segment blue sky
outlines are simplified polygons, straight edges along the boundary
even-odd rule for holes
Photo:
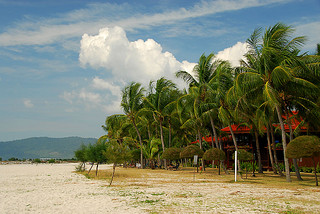
[[[190,70],[202,54],[214,52],[219,58],[229,59],[235,66],[246,50],[245,41],[257,26],[265,28],[279,22],[291,25],[296,29],[295,36],[306,35],[308,40],[302,49],[311,53],[315,52],[316,43],[320,43],[320,0],[218,0],[210,1],[166,0],[162,1],[154,0],[87,1],[83,0],[54,1],[46,0],[0,0],[0,141],[11,140],[37,136],[62,137],[70,136],[99,137],[104,134],[102,129],[106,116],[120,112],[121,89],[130,81],[138,81],[146,85],[151,80],[155,80],[162,76],[173,79],[174,73],[178,70]],[[181,87],[181,81],[174,79]]]

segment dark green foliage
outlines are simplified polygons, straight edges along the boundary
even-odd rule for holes
[[[103,163],[107,161],[107,160],[104,154],[103,153],[106,149],[106,144],[102,143],[97,143],[92,145],[90,144],[89,144],[86,150],[86,155],[87,161],[89,161],[93,163]]]
[[[238,152],[237,156],[238,160],[243,161],[249,161],[253,159],[253,154],[243,149],[239,149]],[[235,152],[233,155],[233,161],[235,158]]]
[[[87,148],[87,146],[83,144],[81,144],[80,148],[75,151],[74,150],[75,157],[78,161],[82,162],[86,162],[87,160],[86,152]]]
[[[9,161],[18,161],[20,159],[13,157],[12,157],[7,160]]]
[[[320,139],[316,136],[299,136],[293,140],[288,144],[286,156],[289,158],[298,158],[315,157],[320,155]]]
[[[222,161],[226,159],[226,157],[225,152],[217,148],[212,148],[208,150],[204,153],[203,158],[205,160],[217,160]]]
[[[180,154],[182,150],[181,148],[174,148],[172,147],[167,149],[163,152],[162,157],[162,159],[172,160],[176,160],[180,159]]]
[[[198,155],[198,157],[202,157],[204,153],[203,150],[201,150],[198,146],[194,145],[190,145],[182,149],[181,153],[180,154],[180,158],[192,158],[195,156],[193,155]]]
[[[51,159],[47,162],[50,163],[55,163],[55,159]]]
[[[120,164],[125,163],[125,162],[130,160],[132,156],[131,157],[131,152],[129,147],[125,144],[117,143],[117,141],[113,140],[115,141],[108,142],[105,151],[103,151],[103,154],[108,163]]]
[[[37,158],[32,161],[35,163],[41,163],[41,160],[38,158]]]
[[[140,149],[133,149],[130,151],[131,155],[131,160],[135,161],[139,161],[140,159]]]
[[[299,136],[290,142],[287,147],[287,152],[286,154],[287,158],[304,158],[311,157],[314,164],[314,171],[316,183],[316,186],[318,186],[317,172],[316,165],[314,158],[314,157],[319,156],[320,156],[320,139],[316,136]]]
[[[0,161],[2,161],[2,157],[0,157]]]
[[[123,143],[119,143],[115,140],[111,140],[107,145],[106,151],[102,152],[109,163],[113,163],[113,168],[112,177],[110,182],[110,186],[111,186],[114,176],[115,171],[117,164],[125,163],[131,159],[131,152],[129,146]]]

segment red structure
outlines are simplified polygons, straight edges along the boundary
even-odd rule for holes
[[[256,161],[257,161],[257,151],[254,133],[251,127],[244,126],[238,125],[231,125],[232,130],[235,136],[239,149],[244,149],[253,153]],[[232,167],[233,163],[232,156],[235,150],[234,144],[231,136],[230,127],[226,127],[220,130],[228,136],[220,138],[227,158],[226,163],[229,168]],[[259,144],[262,164],[265,170],[272,170],[269,152],[268,147],[267,138],[265,134],[258,137]],[[280,129],[279,124],[274,124],[273,127],[275,131],[274,135],[276,147],[276,153],[278,160],[280,163],[284,160],[282,143]],[[311,158],[303,158],[298,160],[298,164],[301,168],[301,166],[311,167],[313,166]],[[296,119],[292,119],[292,129],[295,130],[299,126],[300,122]],[[308,132],[307,127],[303,126],[300,129],[300,133],[304,134]],[[208,137],[203,137],[203,140],[211,144],[211,136],[206,136]],[[289,127],[286,123],[285,128],[286,133],[290,134]],[[319,135],[320,131],[309,133],[310,134]],[[314,159],[320,164],[320,156]],[[198,140],[191,143],[198,143]],[[289,139],[287,139],[287,143],[289,143]],[[266,128],[264,132],[266,134]],[[213,137],[213,143],[215,140]]]

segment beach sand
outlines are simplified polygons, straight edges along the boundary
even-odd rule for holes
[[[116,197],[112,197],[113,191],[106,187],[106,181],[90,180],[81,175],[72,172],[77,164],[11,164],[9,165],[0,165],[0,213],[90,213],[143,213],[142,209],[127,206],[125,201],[119,201]],[[101,169],[106,168],[105,164]]]
[[[194,179],[192,172],[186,177],[182,177],[181,171],[147,170],[140,170],[143,176],[139,178],[115,179],[112,187],[108,186],[110,180],[92,180],[74,172],[76,164],[22,164],[0,165],[0,213],[320,213],[320,187],[283,188],[279,189],[274,187],[260,186],[259,185],[229,182],[222,182],[214,179],[219,175],[201,177],[197,175]],[[135,169],[125,169],[117,168],[116,174],[120,171],[128,172]],[[109,169],[109,165],[102,165],[99,169]]]

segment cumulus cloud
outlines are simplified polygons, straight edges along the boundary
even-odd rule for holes
[[[25,99],[24,98],[23,103],[26,108],[33,108],[34,106],[34,105],[30,99]]]
[[[81,47],[79,56],[79,60],[82,66],[88,65],[94,68],[104,68],[113,74],[114,79],[126,82],[135,81],[146,84],[151,80],[155,80],[163,76],[174,80],[174,73],[179,70],[183,70],[193,68],[194,64],[186,61],[180,62],[169,52],[163,52],[161,45],[152,39],[144,41],[140,39],[136,41],[130,42],[126,36],[125,31],[120,27],[117,26],[112,28],[106,28],[100,29],[99,34],[91,36],[87,34],[84,34],[81,41]],[[104,87],[109,87],[106,83]],[[97,79],[96,84],[100,82]]]
[[[216,58],[218,58],[222,60],[228,60],[231,64],[233,66],[239,66],[240,64],[240,60],[244,58],[244,54],[246,54],[249,49],[248,50],[248,45],[247,43],[237,42],[235,45],[229,48],[224,49],[224,50],[217,53]]]

